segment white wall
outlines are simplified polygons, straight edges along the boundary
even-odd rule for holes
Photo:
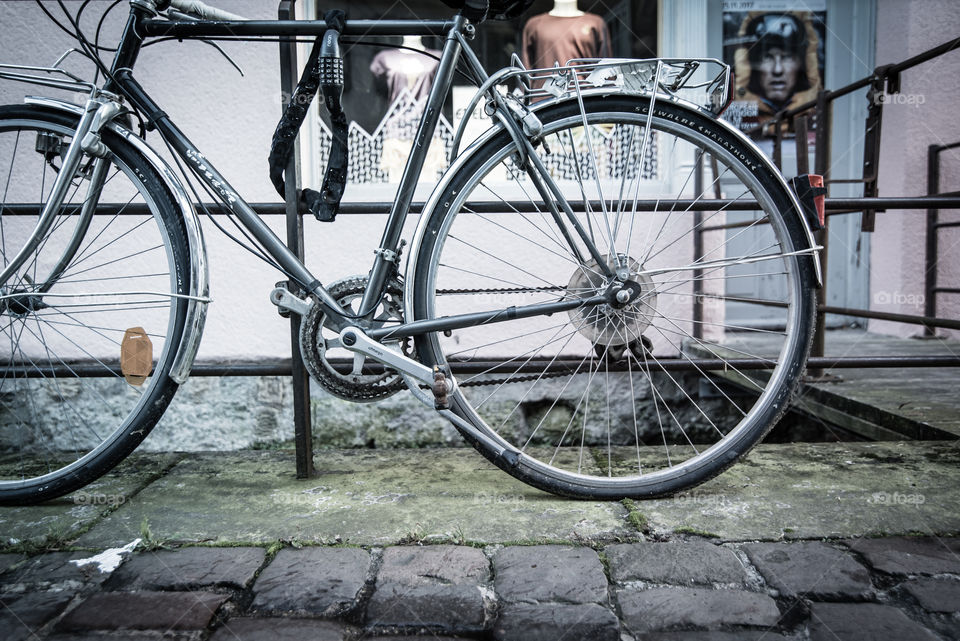
[[[884,105],[879,185],[879,196],[909,196],[926,194],[927,182],[927,149],[929,145],[960,142],[960,123],[957,119],[957,79],[960,75],[960,51],[954,51],[902,73],[901,103]],[[871,309],[908,314],[924,314],[925,211],[891,211],[878,214],[871,255]],[[932,47],[960,36],[960,13],[956,0],[878,0],[876,64],[896,63]],[[938,273],[939,285],[956,287],[960,273],[960,229],[941,230]],[[942,153],[941,189],[947,191],[960,190],[960,149]],[[920,326],[871,320],[869,330],[903,336],[917,335],[923,331]],[[938,317],[960,318],[960,296],[942,293],[938,299]],[[958,212],[941,211],[941,220],[957,220]]]

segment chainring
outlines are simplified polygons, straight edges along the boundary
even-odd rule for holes
[[[340,346],[337,333],[323,327],[326,317],[317,301],[302,319],[300,331],[300,347],[305,365],[311,377],[327,391],[336,397],[354,402],[371,402],[391,396],[406,387],[398,373],[377,363],[371,363]],[[348,312],[356,314],[367,284],[367,276],[351,276],[335,282],[328,286],[329,293]],[[373,327],[402,322],[402,284],[394,278],[387,284],[386,291],[373,317]],[[393,346],[409,353],[409,346],[404,342],[397,341]],[[337,359],[336,367],[333,359]]]

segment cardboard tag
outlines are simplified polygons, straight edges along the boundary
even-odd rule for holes
[[[130,385],[141,386],[152,371],[152,354],[153,348],[152,343],[142,327],[134,327],[126,330],[125,334],[121,343],[121,371],[125,379]]]

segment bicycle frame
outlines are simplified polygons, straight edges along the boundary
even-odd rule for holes
[[[151,11],[135,0],[131,4],[131,15],[124,32],[111,70],[116,82],[107,84],[105,88],[122,94],[146,115],[182,159],[190,163],[204,182],[217,193],[239,220],[285,272],[319,300],[331,328],[340,331],[350,327],[364,327],[363,322],[347,316],[322,284],[266,225],[251,207],[163,112],[133,77],[132,68],[145,38],[170,36],[184,39],[221,36],[318,36],[326,31],[326,23],[322,21],[183,21],[151,19]],[[343,35],[350,36],[445,34],[445,42],[435,80],[427,99],[415,137],[413,149],[405,167],[370,274],[369,284],[361,302],[361,317],[371,313],[382,295],[397,256],[401,233],[444,101],[452,85],[454,70],[463,53],[479,86],[489,77],[465,42],[465,34],[472,35],[473,27],[460,15],[449,21],[390,20],[384,21],[347,21]],[[391,337],[405,337],[557,312],[609,302],[610,296],[596,296],[591,298],[538,304],[471,314],[456,315],[428,321],[409,322],[386,329],[371,329],[366,335],[375,340]],[[547,192],[559,199],[560,208],[573,220],[573,212],[550,177],[539,171]],[[577,229],[592,254],[599,255],[585,231]]]
[[[360,278],[350,277],[327,289],[267,226],[252,208],[151,98],[134,77],[133,68],[147,38],[274,37],[320,36],[328,31],[325,21],[160,20],[155,9],[160,0],[130,0],[130,14],[102,89],[71,76],[75,83],[3,71],[7,69],[65,73],[55,68],[0,67],[0,77],[64,88],[80,87],[90,93],[84,106],[48,98],[27,98],[37,107],[4,107],[4,132],[29,130],[39,128],[36,145],[24,153],[34,160],[33,151],[41,152],[58,175],[38,215],[36,203],[13,206],[30,209],[29,215],[39,220],[24,247],[0,272],[0,285],[19,268],[59,215],[73,223],[63,233],[73,233],[46,280],[22,278],[29,286],[11,286],[0,291],[0,302],[12,320],[25,328],[28,316],[37,310],[45,292],[59,282],[79,249],[95,212],[107,166],[116,163],[146,202],[147,214],[153,214],[166,236],[156,248],[166,247],[168,263],[176,265],[177,273],[144,273],[144,277],[169,276],[172,292],[149,292],[158,296],[192,300],[189,306],[168,313],[161,368],[155,368],[148,396],[132,394],[125,422],[104,441],[94,429],[90,432],[103,442],[62,469],[49,472],[36,479],[25,479],[23,471],[12,484],[0,478],[0,499],[6,500],[6,484],[38,494],[68,491],[73,480],[64,476],[57,486],[43,486],[52,476],[100,463],[101,452],[115,459],[121,447],[132,448],[152,427],[179,384],[186,380],[201,334],[207,302],[205,252],[194,205],[182,182],[131,127],[121,108],[125,98],[150,130],[157,129],[178,162],[189,185],[192,172],[263,251],[265,260],[285,273],[291,287],[278,286],[269,295],[275,305],[306,318],[306,330],[299,338],[311,374],[333,394],[352,400],[373,400],[375,394],[395,392],[398,376],[418,400],[437,410],[494,463],[525,483],[555,492],[586,497],[655,496],[708,479],[758,441],[781,412],[793,392],[807,354],[815,306],[810,285],[814,283],[816,247],[798,201],[776,170],[766,163],[759,151],[730,125],[714,121],[725,98],[729,97],[729,68],[714,60],[726,71],[684,84],[704,60],[646,60],[588,59],[568,62],[564,67],[527,70],[519,63],[488,75],[465,41],[473,35],[474,26],[460,16],[448,21],[355,21],[346,23],[345,36],[438,34],[445,38],[437,74],[426,101],[406,165],[366,282]],[[401,235],[439,118],[441,107],[451,87],[456,64],[463,59],[478,88],[467,114],[486,98],[485,110],[495,122],[457,159],[463,128],[455,135],[453,162],[424,206],[409,256],[402,301],[393,286],[398,267]],[[726,274],[719,275],[719,288],[696,288],[704,274],[738,265],[771,260],[783,265],[780,272],[747,274],[755,278],[785,284],[783,295],[770,300],[748,300],[784,310],[773,322],[755,328],[766,347],[769,334],[783,334],[777,361],[765,356],[748,359],[724,358],[732,353],[746,354],[735,347],[726,349],[725,333],[752,329],[726,323],[721,315],[705,317],[700,298],[740,301],[725,295]],[[497,263],[476,259],[477,255],[446,244],[447,239],[484,239],[483,225],[475,226],[476,218],[461,219],[458,214],[511,213],[498,203],[471,194],[498,165],[507,165],[510,179],[529,178],[532,196],[525,185],[499,192],[486,188],[508,208],[522,215],[506,198],[522,189],[539,219],[536,228],[549,231],[562,253],[535,241],[520,246],[497,231],[477,252],[499,262],[502,250],[516,255],[532,246],[541,249],[507,264],[523,272],[520,263],[542,266],[548,287],[513,282],[518,287],[502,288]],[[719,249],[729,250],[727,239],[706,251],[694,241],[694,260],[674,264],[668,259],[684,249],[680,246],[655,264],[653,259],[704,227],[699,205],[707,205],[713,216],[742,205],[758,211],[745,221],[747,228],[768,223],[773,244],[758,243],[743,255],[737,250],[718,259],[705,260]],[[24,350],[17,337],[10,342],[21,351],[4,369],[15,374],[13,379],[46,378],[47,368],[32,363],[30,348],[38,344],[45,350],[55,384],[62,371],[54,368],[62,363],[66,378],[109,373],[126,393],[124,376],[88,352],[98,365],[79,372],[58,356],[55,364],[42,334]],[[635,214],[646,210],[637,206],[642,181],[650,178],[645,169],[647,144],[655,123],[666,137],[664,145],[681,149],[669,156],[663,172],[657,157],[656,180],[649,185],[649,194],[658,196],[652,211],[665,215],[636,230],[647,239],[632,234]],[[612,176],[620,179],[620,197],[615,208],[613,197],[608,210],[600,182],[603,178],[591,138],[594,123],[623,136],[604,138],[618,144],[620,158],[639,160]],[[315,368],[332,364],[325,349],[341,347],[354,354],[352,375],[359,374],[366,358],[384,365],[387,371],[376,370],[373,384],[353,375],[354,387],[341,387],[337,381],[324,380],[327,370]],[[648,444],[647,431],[639,432],[638,408],[651,401],[658,423],[651,425],[650,438],[663,441],[667,468],[641,460],[640,446]],[[731,368],[734,383],[750,382],[761,391],[757,403],[745,411],[738,400],[731,400],[709,372]],[[714,444],[699,452],[700,426],[691,438],[670,407],[683,405],[703,416],[721,438],[709,432]],[[742,183],[743,193],[732,200],[717,193],[712,201],[703,186],[704,153],[714,159],[714,186],[720,185],[720,177],[730,171],[730,184]],[[573,163],[576,185],[560,171],[547,168],[543,156],[552,156],[547,137],[566,130],[571,151],[557,162]],[[711,399],[707,412],[721,396],[741,415],[735,427],[724,432],[696,401],[703,395]],[[597,190],[585,187],[573,131],[583,132]],[[512,328],[501,325],[491,332],[484,326],[509,320],[552,315],[561,317],[542,321],[556,324],[543,330],[534,323],[517,328],[517,334],[500,337]],[[677,381],[668,371],[687,368],[688,363],[699,373],[699,383],[712,386],[716,393],[699,391],[691,398],[686,381]],[[532,382],[518,400],[516,392],[508,392],[509,413],[504,420],[498,401],[479,409],[501,388],[508,384]],[[626,215],[624,187],[634,192],[623,253],[616,244],[619,220],[611,221],[609,211]],[[662,234],[678,205],[694,212],[692,228],[680,227],[680,235]],[[63,209],[71,182],[79,189],[88,182],[86,200],[78,212]],[[508,305],[472,296],[467,304],[454,297],[461,294],[494,293],[497,301],[544,300],[552,301],[493,309],[489,307]],[[496,385],[495,391],[476,404],[468,394],[449,396],[468,384]],[[423,336],[416,343],[422,363],[393,348],[391,339]],[[554,460],[569,433],[574,440],[579,429],[580,454],[567,462]],[[81,333],[92,330],[123,331],[131,325],[124,314],[113,327],[99,328],[82,321],[75,325]],[[687,323],[714,324],[720,318],[719,331],[705,342]],[[766,379],[753,379],[740,374],[736,367],[751,368],[755,362],[773,371]],[[636,468],[612,450],[632,439],[637,453]],[[201,283],[190,282],[189,296],[183,294],[184,259],[189,256],[191,280],[201,274]],[[683,89],[701,89],[711,108],[684,98]],[[632,414],[611,405],[611,393],[632,403]],[[660,209],[662,187],[677,184],[680,189],[664,199],[670,212]],[[634,393],[634,375],[645,376],[651,392]],[[435,334],[475,326],[477,332],[466,331],[446,342]],[[675,445],[686,448],[685,442],[694,450],[689,458],[670,458]],[[591,449],[605,437],[607,448],[606,466]],[[476,286],[473,278],[462,282],[447,275],[458,270],[484,279]],[[666,354],[644,331],[653,326],[670,353]],[[537,80],[549,81],[541,91],[552,96],[528,109],[540,89]],[[650,276],[692,271],[690,279],[681,275],[663,278],[664,290]],[[682,310],[690,308],[687,284],[698,301],[690,320]],[[540,346],[527,351],[528,337],[546,331],[554,333],[537,337]],[[658,306],[656,294],[685,296]],[[615,99],[607,109],[605,98],[612,93],[643,97]],[[519,98],[513,92],[512,80],[519,80],[527,91]],[[534,450],[548,444],[553,453],[548,461]],[[629,251],[633,237],[644,246],[643,254]],[[517,231],[491,220],[490,225],[518,237]],[[687,183],[693,178],[696,199],[687,199]],[[543,409],[541,400],[552,401],[535,426],[531,423]],[[660,405],[664,407],[677,428],[661,419]],[[519,412],[522,423],[516,428],[506,421]],[[533,439],[544,424],[554,434]],[[209,7],[197,14],[230,16]],[[81,427],[99,424],[83,416],[78,412]],[[561,388],[549,379],[556,375],[567,377]],[[64,245],[59,240],[49,246],[54,255]],[[568,198],[560,191],[561,180],[571,188]],[[589,233],[576,216],[585,211]],[[100,291],[73,293],[75,297],[101,295]],[[683,165],[684,171],[673,182],[673,168]],[[459,383],[452,374],[476,374]],[[110,269],[104,279],[126,278]],[[187,255],[183,247],[181,227],[186,226]],[[529,414],[523,404],[529,400],[538,404]],[[117,412],[93,410],[111,420]],[[620,335],[603,334],[611,323]],[[356,312],[351,306],[356,295],[362,296]],[[100,140],[102,128],[110,130],[109,139]],[[131,279],[138,278],[141,270],[134,264]],[[574,274],[569,281],[562,280],[572,265]],[[661,371],[667,374],[658,381],[650,373]],[[652,325],[658,317],[672,327]],[[9,174],[18,158],[15,145]],[[495,188],[501,179],[499,172],[491,178]],[[557,407],[557,414],[547,423],[547,414]],[[666,399],[657,387],[674,392]],[[13,391],[30,393],[30,387],[16,387]],[[633,139],[642,137],[637,155]],[[613,159],[602,166],[621,167]],[[107,296],[139,292],[104,292]],[[674,106],[660,105],[661,100],[674,101]],[[652,466],[655,474],[640,479]],[[578,383],[569,391],[568,384],[576,377]],[[756,200],[740,201],[748,193]],[[666,242],[652,254],[656,242]],[[600,416],[588,423],[588,413]],[[723,175],[717,168],[721,161],[725,165]],[[59,155],[59,168],[50,160]],[[810,259],[783,260],[803,255]],[[52,112],[71,112],[70,118]],[[494,417],[500,426],[486,423]],[[73,138],[64,151],[63,141]],[[408,322],[393,323],[398,316]],[[89,313],[100,313],[102,304]],[[433,370],[424,363],[439,364]],[[66,295],[54,290],[52,297]],[[439,294],[452,295],[440,301]],[[579,342],[566,350],[573,339]],[[690,224],[686,216],[679,223]],[[19,423],[33,429],[28,421]],[[510,297],[519,292],[524,298]]]

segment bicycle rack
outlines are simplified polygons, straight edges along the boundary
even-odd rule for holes
[[[299,347],[300,315],[290,313],[291,337],[291,379],[293,390],[296,473],[297,478],[310,478],[316,474],[313,462],[312,433],[312,420],[310,402],[310,378],[302,359]],[[299,139],[296,139],[285,175],[286,202],[284,209],[286,220],[286,240],[288,248],[302,261],[304,257],[303,219],[299,214],[300,175],[299,152]],[[298,74],[296,44],[293,38],[282,38],[280,44],[280,66],[282,95],[293,96]],[[295,20],[295,0],[280,0],[277,17],[281,20]],[[299,293],[299,286],[293,281],[288,281],[288,291]]]

